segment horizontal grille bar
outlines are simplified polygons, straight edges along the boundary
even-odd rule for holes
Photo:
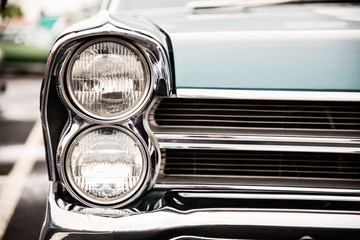
[[[347,131],[353,131],[360,132],[360,104],[356,102],[321,102],[299,101],[286,101],[274,100],[270,101],[258,100],[239,100],[217,99],[194,99],[172,98],[164,98],[156,107],[150,117],[158,127],[175,127],[179,128],[194,127],[208,128],[227,127],[238,129],[254,128],[269,129],[282,129],[287,130],[291,129],[314,130]]]
[[[245,151],[223,150],[205,150],[183,149],[162,149],[163,167],[163,172],[167,175],[215,176],[213,177],[222,176],[244,177],[248,176],[255,177],[286,177],[305,178],[328,179],[335,179],[360,180],[360,154],[338,154],[291,152],[263,152]]]

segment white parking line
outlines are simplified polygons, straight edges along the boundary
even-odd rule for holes
[[[0,146],[0,163],[5,164],[9,164],[13,165],[19,158],[20,153],[24,151],[25,151],[26,147],[25,148],[24,143],[21,144],[5,145]],[[45,160],[43,156],[45,155],[45,150],[43,145],[38,145],[33,147],[32,146],[31,153],[32,155],[37,156],[38,160]],[[6,177],[6,174],[2,176]]]
[[[34,125],[25,143],[24,148],[9,174],[4,181],[4,185],[1,189],[0,196],[0,204],[1,208],[0,215],[0,239],[2,239],[13,214],[20,199],[28,176],[31,172],[35,163],[38,159],[38,155],[34,154],[33,148],[39,146],[42,142],[42,137],[41,124],[40,120],[37,120]]]

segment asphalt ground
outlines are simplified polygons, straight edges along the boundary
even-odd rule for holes
[[[39,107],[39,97],[42,75],[7,75],[1,77],[0,80],[6,82],[6,91],[0,94],[0,239],[38,239],[44,217],[46,204],[46,200],[49,183],[47,176],[45,160],[45,154],[41,130]]]

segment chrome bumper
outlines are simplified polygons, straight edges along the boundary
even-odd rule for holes
[[[157,202],[157,210],[143,211],[131,209],[127,210],[99,210],[96,215],[96,210],[91,210],[95,213],[89,213],[87,209],[68,204],[57,195],[58,184],[52,182],[49,193],[46,217],[40,239],[83,239],[119,239],[206,239],[240,239],[300,239],[304,236],[311,236],[315,239],[359,239],[354,236],[360,236],[360,211],[285,209],[242,208],[209,208],[186,210],[179,209],[163,204],[167,201]],[[358,198],[350,198],[349,201],[356,202]],[[175,199],[180,207],[183,203]],[[211,198],[217,198],[216,194],[212,194]],[[228,193],[224,196],[232,195]]]

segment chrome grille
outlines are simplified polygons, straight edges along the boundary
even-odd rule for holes
[[[356,102],[339,102],[321,101],[317,102],[307,101],[284,101],[274,100],[270,101],[258,100],[238,100],[216,99],[207,99],[163,98],[152,115],[152,118],[157,126],[164,127],[171,127],[184,128],[188,127],[217,128],[222,127],[237,129],[258,129],[297,130],[295,129],[321,131],[327,130],[334,131],[353,131],[360,132],[360,104]]]
[[[163,98],[158,100],[149,112],[148,119],[162,152],[161,174],[159,179],[161,183],[169,183],[183,182],[189,179],[194,184],[203,184],[208,181],[242,185],[243,183],[250,184],[256,180],[257,184],[264,185],[297,186],[311,184],[315,181],[329,187],[334,185],[351,186],[359,189],[360,175],[360,102],[342,101],[261,100],[184,98]]]
[[[293,152],[275,152],[271,151],[265,152],[224,150],[205,150],[183,149],[162,149],[162,155],[164,163],[163,170],[166,175],[171,175],[184,176],[189,175],[196,176],[221,176],[244,177],[248,176],[267,177],[284,177],[302,178],[335,179],[360,180],[360,159],[358,154],[336,154]]]

